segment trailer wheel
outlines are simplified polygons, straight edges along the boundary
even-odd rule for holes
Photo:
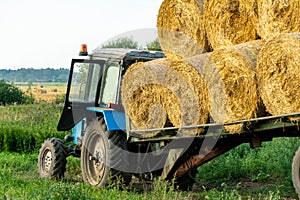
[[[293,159],[292,168],[292,178],[293,184],[297,193],[300,199],[300,146],[298,150],[297,150]]]
[[[45,140],[41,147],[39,151],[38,162],[38,170],[40,177],[45,178],[60,178],[64,176],[64,172],[66,171],[66,167],[67,159],[66,161],[67,153],[67,152],[62,140],[57,138],[50,138],[46,140]]]
[[[127,151],[126,138],[124,134],[119,132],[113,131],[108,131],[105,122],[102,117],[100,120],[96,120],[89,125],[85,134],[83,138],[81,154],[81,166],[83,181],[93,186],[100,187],[100,188],[106,186],[108,179],[115,180],[117,179],[121,181],[125,184],[129,184],[131,180],[131,175],[125,172],[129,164],[127,157]]]

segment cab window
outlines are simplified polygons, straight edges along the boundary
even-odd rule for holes
[[[115,103],[117,103],[118,92],[119,90],[118,89],[120,70],[120,65],[117,63],[111,63],[106,70],[103,78],[101,94],[100,102],[98,103],[102,104]]]

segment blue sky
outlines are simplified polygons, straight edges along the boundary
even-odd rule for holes
[[[0,2],[0,42],[1,46],[0,51],[1,58],[0,69],[36,68],[44,68],[48,67],[53,68],[69,68],[70,61],[72,57],[76,56],[82,43],[86,43],[90,51],[113,37],[126,32],[134,32],[134,36],[140,41],[144,39],[147,42],[151,37],[144,32],[154,33],[156,26],[156,20],[159,8],[163,0],[53,0],[49,1],[43,0],[9,0]]]

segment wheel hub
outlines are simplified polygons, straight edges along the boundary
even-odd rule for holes
[[[53,160],[51,151],[47,151],[45,155],[44,162],[44,167],[46,172],[49,172],[52,164],[52,158]]]
[[[96,151],[95,154],[90,156],[89,159],[90,161],[94,161],[94,165],[95,169],[98,169],[96,170],[100,171],[102,170],[104,166],[104,162],[102,153],[100,151]]]
[[[89,158],[90,161],[95,161],[95,164],[103,164],[103,157],[99,151],[97,151],[94,156],[92,154]]]

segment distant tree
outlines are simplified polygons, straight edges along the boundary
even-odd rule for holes
[[[76,73],[76,84],[86,84],[87,80],[88,71],[89,67],[89,64],[85,63],[81,63],[81,64],[77,66],[79,71],[80,72]]]
[[[7,84],[4,80],[0,80],[0,105],[10,105],[15,103],[20,104],[24,103],[24,93],[19,89],[11,83],[12,84],[8,83]]]
[[[30,78],[28,81],[28,86],[30,90],[33,85],[33,82]]]
[[[133,40],[133,38],[125,37],[122,37],[118,38],[109,42],[106,44],[102,45],[102,48],[123,48],[138,49],[138,42]]]
[[[162,51],[158,38],[155,39],[155,40],[149,43],[147,43],[147,49],[149,50],[158,51]]]
[[[35,100],[32,93],[31,87],[33,86],[33,83],[30,79],[28,82],[28,88],[24,94],[23,92],[23,103],[26,104],[34,104]]]

